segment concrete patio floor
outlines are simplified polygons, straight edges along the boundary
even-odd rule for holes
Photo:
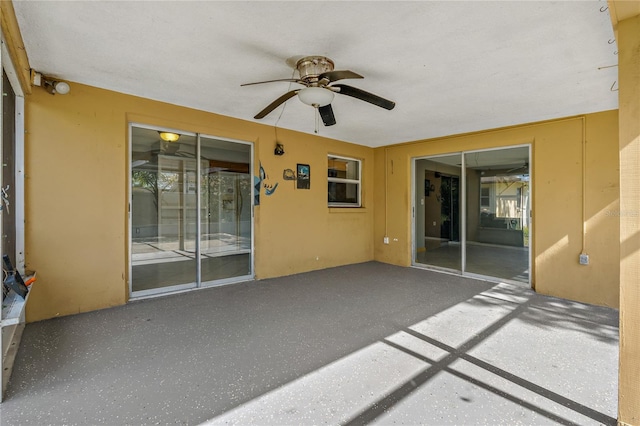
[[[349,424],[616,424],[617,406],[618,313],[614,310],[539,295],[520,285],[491,283],[423,270],[370,262],[274,279],[237,284],[131,303],[125,306],[26,325],[6,397],[0,408],[1,424],[250,424],[264,425]]]

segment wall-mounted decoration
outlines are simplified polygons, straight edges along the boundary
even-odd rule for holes
[[[278,187],[278,183],[277,182],[273,185],[264,184],[265,191],[265,195],[269,196],[273,194],[277,188]]]
[[[291,169],[285,169],[283,172],[283,179],[286,180],[296,180],[296,176],[295,172]]]
[[[265,190],[265,195],[269,196],[274,193],[278,186],[278,182],[271,184],[267,182],[269,178],[260,162],[259,176],[254,176],[254,205],[256,206],[260,205],[260,193],[263,187]]]
[[[260,171],[261,185],[265,190],[265,195],[269,196],[273,194],[277,188],[278,186],[278,181],[274,184],[272,184],[268,183],[269,178],[260,162]]]
[[[430,181],[429,179],[425,179],[424,186],[424,194],[425,196],[429,196],[430,195],[431,187]]]
[[[307,164],[297,164],[297,189],[310,189],[310,166]]]
[[[260,198],[261,184],[262,180],[258,176],[254,176],[254,205],[259,207],[260,203]]]

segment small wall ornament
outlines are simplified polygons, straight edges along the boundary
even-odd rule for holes
[[[291,181],[296,180],[296,176],[295,172],[291,169],[285,169],[283,172],[283,179],[285,180],[289,180]]]
[[[307,164],[297,164],[297,189],[310,189],[310,166]]]

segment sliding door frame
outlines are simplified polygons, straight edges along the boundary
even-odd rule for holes
[[[14,125],[14,186],[14,199],[10,201],[10,207],[13,211],[15,222],[15,253],[9,253],[17,270],[24,274],[25,270],[25,149],[25,123],[24,118],[25,102],[24,93],[19,81],[18,74],[12,61],[3,34],[0,43],[0,65],[4,71],[15,94]],[[2,183],[2,173],[0,173],[0,187],[6,187],[6,183]],[[2,221],[0,221],[0,233],[6,232],[2,228]],[[2,156],[2,149],[0,145],[0,156]],[[0,104],[0,112],[2,112],[2,104]],[[0,89],[2,89],[2,84],[0,80]]]
[[[206,282],[202,282],[201,257],[201,190],[201,175],[202,171],[201,164],[201,139],[205,138],[240,144],[249,146],[249,175],[253,181],[252,175],[254,160],[254,146],[251,142],[215,136],[184,130],[133,122],[129,122],[128,126],[127,179],[127,222],[127,252],[128,272],[127,283],[129,300],[136,300],[196,290],[252,280],[255,276],[255,230],[254,207],[254,186],[252,181],[250,185],[250,226],[251,230],[250,265],[250,274]],[[196,140],[196,221],[197,225],[195,250],[196,264],[196,278],[195,282],[145,290],[133,291],[133,279],[132,241],[133,231],[132,208],[133,201],[132,180],[132,162],[133,136],[132,131],[134,127],[156,131],[176,133],[187,136],[195,136]]]
[[[255,147],[253,143],[245,141],[198,133],[198,152],[200,152],[200,138],[212,139],[249,146],[250,150],[249,154],[250,158],[249,166],[250,190],[250,227],[251,231],[250,250],[250,273],[246,275],[210,281],[201,282],[200,260],[198,261],[199,275],[198,288],[207,288],[214,287],[252,280],[255,278],[255,224],[254,215],[255,187],[253,179],[254,153]],[[198,237],[201,235],[201,224],[198,220]],[[200,181],[201,177],[200,172],[198,172],[198,188],[200,188]],[[200,238],[198,239],[197,249],[200,254]],[[198,201],[200,204],[200,196],[198,196]],[[199,253],[198,259],[202,259]],[[200,208],[197,213],[200,215]]]
[[[455,151],[441,154],[413,157],[411,163],[411,234],[412,238],[411,265],[416,267],[491,281],[496,281],[512,283],[520,285],[524,283],[503,278],[481,275],[466,271],[467,255],[467,203],[466,154],[485,152],[527,147],[528,151],[529,177],[529,201],[526,213],[528,217],[529,230],[528,241],[528,286],[534,289],[533,272],[534,225],[533,216],[534,194],[534,172],[532,150],[533,142],[529,143],[464,151]],[[417,160],[428,160],[453,155],[461,155],[460,190],[460,220],[461,270],[450,269],[433,265],[422,264],[417,262],[417,253],[418,241],[416,221],[417,197],[416,177]]]
[[[435,270],[441,272],[450,273],[460,275],[461,271],[453,269],[431,265],[420,264],[416,262],[417,257],[418,239],[416,233],[417,229],[416,224],[416,212],[417,208],[416,201],[417,188],[416,184],[417,180],[416,169],[416,163],[420,160],[426,160],[457,155],[464,157],[464,153],[459,151],[452,151],[454,152],[417,157],[413,157],[411,163],[411,216],[412,242],[411,265],[415,267],[425,268]],[[463,235],[466,235],[461,227],[460,236],[461,250],[464,250],[463,241]],[[458,179],[463,180],[462,170]],[[461,216],[462,227],[465,226]],[[461,185],[460,192],[462,194],[463,188]]]

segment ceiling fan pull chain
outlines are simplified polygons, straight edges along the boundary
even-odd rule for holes
[[[319,130],[319,111],[317,106],[314,106],[315,124],[315,134],[318,134]]]

